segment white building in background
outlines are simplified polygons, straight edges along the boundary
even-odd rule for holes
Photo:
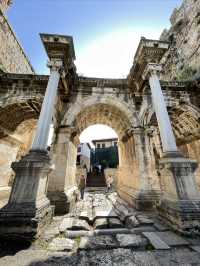
[[[84,168],[84,166],[87,170],[88,173],[90,171],[90,167],[91,163],[90,164],[91,153],[91,149],[92,149],[89,143],[82,143],[80,144],[79,145],[77,151],[77,165],[81,167],[82,168]]]
[[[108,148],[113,146],[117,146],[118,140],[117,138],[108,138],[110,139],[105,139],[93,140],[92,142],[94,145],[96,150],[97,147],[98,148]]]

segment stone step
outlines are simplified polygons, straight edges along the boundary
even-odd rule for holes
[[[84,220],[82,220],[70,217],[71,218],[64,218],[59,227],[59,231],[62,233],[63,232],[66,230],[90,230],[91,228],[88,223]]]
[[[155,249],[162,250],[167,250],[171,248],[154,232],[143,232],[143,234],[150,242]]]
[[[95,236],[81,237],[80,243],[79,245],[79,249],[86,250],[94,250],[107,249],[111,249],[119,247],[119,243],[117,241],[115,237],[106,235],[102,235],[100,236]]]
[[[182,237],[170,231],[165,231],[163,232],[156,232],[157,235],[166,243],[170,246],[172,247],[175,246],[188,246],[190,243]]]
[[[66,230],[64,233],[66,237],[71,239],[76,238],[82,236],[91,236],[104,235],[108,235],[125,234],[132,234],[132,231],[128,229],[124,228],[115,228],[111,229],[97,229],[92,231],[78,230],[74,231],[70,230]]]

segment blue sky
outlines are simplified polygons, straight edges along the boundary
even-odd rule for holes
[[[78,72],[85,75],[112,77],[125,77],[130,69],[136,47],[141,36],[152,38],[158,38],[163,29],[170,27],[169,18],[174,8],[181,4],[182,0],[14,0],[12,6],[8,12],[9,20],[37,73],[47,73],[46,64],[47,58],[39,37],[39,33],[43,32],[48,33],[53,33],[64,34],[73,36],[77,60],[76,61]]]
[[[48,73],[46,66],[47,58],[43,47],[39,37],[39,33],[53,33],[71,35],[73,36],[76,55],[76,64],[78,73],[88,76],[105,77],[126,77],[132,64],[135,51],[141,36],[158,39],[163,29],[170,27],[169,18],[174,8],[181,5],[182,0],[13,0],[13,5],[8,12],[8,17],[11,24],[37,73],[44,74]],[[84,130],[80,137],[81,142],[89,142],[93,139],[116,137],[115,132],[106,126],[94,125]]]

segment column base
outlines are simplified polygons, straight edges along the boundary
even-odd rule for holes
[[[53,216],[53,209],[49,201],[46,196],[46,191],[48,175],[51,170],[51,167],[49,157],[46,152],[38,151],[32,151],[25,156],[18,162],[13,162],[12,167],[16,174],[13,185],[8,204],[3,207],[0,211],[0,238],[23,240],[32,240],[35,236],[39,235],[42,229],[45,225],[49,224]]]
[[[117,191],[120,197],[132,206],[138,210],[150,210],[155,209],[156,206],[158,201],[160,200],[160,191],[147,190],[139,191],[136,190],[127,186],[121,186]]]
[[[163,192],[160,204],[157,208],[160,216],[174,229],[184,234],[192,234],[197,231],[200,233],[200,196],[195,179],[194,173],[198,165],[196,161],[181,157],[172,158],[164,158],[160,160],[160,169],[161,177],[163,188]]]
[[[64,191],[48,191],[47,196],[49,199],[51,203],[51,204],[55,206],[55,215],[63,215],[71,211],[75,206],[75,204],[78,198],[78,191],[77,187],[73,187],[68,189],[67,189]]]
[[[160,193],[157,191],[149,190],[145,190],[147,191],[142,191],[137,193],[134,199],[135,208],[138,210],[144,211],[148,210],[152,210],[156,208],[156,205],[160,198]]]
[[[39,235],[44,227],[50,223],[53,217],[54,211],[54,207],[50,205],[48,201],[45,204],[36,210],[35,211],[35,206],[31,206],[27,204],[11,205],[9,204],[0,210],[0,234],[1,238],[15,240],[32,240]]]
[[[158,206],[158,212],[161,217],[164,218],[165,222],[169,224],[169,226],[183,234],[187,235],[200,234],[200,200],[186,200],[174,201],[166,200],[166,199],[161,202],[160,206]]]

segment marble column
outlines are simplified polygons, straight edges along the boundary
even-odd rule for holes
[[[37,128],[34,140],[32,146],[31,150],[36,150],[46,151],[48,138],[53,115],[55,102],[57,93],[58,85],[60,77],[60,71],[62,67],[62,61],[60,60],[51,60],[48,65],[50,68],[50,75],[46,91],[41,110]]]
[[[184,157],[177,149],[175,139],[170,122],[169,117],[158,77],[157,72],[161,70],[161,66],[157,64],[148,64],[143,77],[148,77],[152,95],[152,100],[158,123],[164,156],[160,159],[159,164],[161,176],[161,179],[163,190],[158,208],[159,215],[164,218],[167,223],[176,230],[184,234],[192,234],[196,230],[200,230],[200,195],[197,186],[194,174],[198,165],[196,161]]]
[[[171,124],[167,110],[165,102],[160,83],[157,73],[162,69],[160,65],[154,64],[148,64],[146,71],[149,75],[149,82],[151,90],[152,99],[153,105],[158,123],[162,144],[163,151],[164,155],[175,155],[179,154],[180,155],[177,148],[175,139]]]
[[[52,60],[50,64],[51,72],[49,79],[47,88],[43,102],[35,138],[31,149],[29,153],[23,157],[18,162],[14,162],[11,166],[16,173],[9,200],[8,204],[0,210],[0,236],[5,238],[28,239],[32,239],[40,233],[42,227],[50,223],[53,213],[53,209],[48,198],[46,196],[47,192],[48,176],[52,169],[50,159],[46,149],[53,112],[56,95],[60,76],[59,71],[62,66],[61,61],[56,60]]]

